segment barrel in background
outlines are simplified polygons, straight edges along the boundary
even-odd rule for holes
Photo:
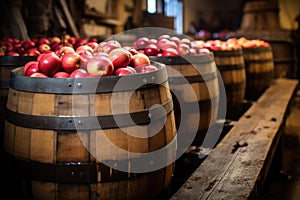
[[[169,145],[176,147],[175,135],[176,131],[171,94],[168,85],[168,79],[165,67],[160,64],[155,64],[161,69],[152,72],[121,77],[111,77],[72,79],[36,78],[22,76],[22,68],[14,69],[9,90],[7,107],[8,111],[5,127],[4,148],[8,154],[8,158],[12,166],[13,188],[20,199],[118,199],[156,199],[168,193],[173,173],[174,163],[165,163],[165,167],[157,170],[143,173],[134,173],[130,170],[135,158],[128,162],[129,152],[140,153],[150,153]],[[123,172],[107,166],[104,161],[111,162],[120,161],[128,168],[128,172]],[[169,151],[161,157],[175,157],[176,149]],[[115,151],[107,144],[112,144],[125,151]],[[121,124],[117,124],[114,117],[119,118]],[[121,79],[125,84],[116,86]],[[142,87],[135,88],[137,84],[142,84]],[[110,143],[104,143],[107,138]],[[128,118],[129,113],[133,121]],[[147,125],[151,122],[152,126]]]
[[[217,67],[220,72],[225,88],[226,94],[227,107],[227,111],[226,116],[230,119],[236,119],[242,111],[243,103],[245,98],[246,80],[246,72],[244,60],[243,53],[242,49],[236,49],[234,50],[225,50],[213,51],[215,60]]]
[[[283,77],[290,78],[295,78],[296,74],[296,62],[297,64],[296,52],[294,44],[291,40],[291,39],[286,38],[288,39],[282,40],[277,40],[271,39],[273,40],[267,40],[270,44],[272,48],[273,57],[274,63],[274,78],[279,78]]]
[[[248,100],[253,100],[253,101],[257,100],[262,93],[268,88],[274,78],[274,63],[272,49],[271,47],[259,47],[257,48],[243,48],[243,54],[245,63],[246,71],[246,87],[245,98]]]
[[[271,30],[269,31],[279,30],[280,28],[279,18],[278,14],[279,12],[279,8],[278,3],[268,0],[263,0],[259,1],[246,1],[244,5],[243,12],[243,14],[240,27],[240,31],[246,32],[250,31],[254,31],[254,32],[258,31]]]
[[[167,66],[167,70],[171,92],[178,94],[179,95],[173,97],[176,126],[177,130],[180,128],[183,134],[192,134],[193,130],[197,132],[192,144],[197,146],[201,145],[206,135],[208,129],[216,123],[218,113],[219,101],[219,85],[217,74],[217,70],[213,55],[211,54],[202,54],[204,55],[190,56],[181,56],[159,57],[150,57],[151,60],[163,63]],[[193,104],[197,104],[199,110],[180,110]],[[181,108],[178,102],[182,102],[182,106]],[[191,99],[195,95],[197,99]],[[191,85],[192,90],[188,90]],[[192,128],[196,126],[196,130]]]

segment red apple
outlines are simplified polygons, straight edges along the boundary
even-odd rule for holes
[[[148,43],[151,44],[157,44],[157,39],[151,38]]]
[[[118,41],[114,39],[111,39],[107,41],[107,43],[117,45],[119,47],[123,46],[121,45],[119,41],[118,43]]]
[[[121,47],[119,43],[117,42],[106,42],[106,43],[99,45],[98,46],[96,51],[99,52],[111,53],[109,52],[112,51],[114,49],[119,48]]]
[[[51,44],[54,43],[61,43],[61,39],[59,38],[60,37],[54,36],[51,38],[50,39]]]
[[[91,42],[98,42],[98,39],[96,37],[92,37],[88,40]]]
[[[149,43],[149,38],[147,37],[141,37],[139,38],[134,42],[133,47],[138,50],[140,49],[144,49]]]
[[[66,72],[62,71],[58,72],[53,75],[53,78],[69,78],[70,74]]]
[[[121,47],[127,50],[133,55],[137,54],[139,52],[137,50],[130,46],[125,46]]]
[[[92,76],[97,76],[95,77],[102,76],[107,76],[112,75],[114,70],[114,66],[112,62],[108,57],[102,56],[100,57],[93,57],[92,60],[91,58],[87,64],[87,69],[88,73]]]
[[[189,52],[190,50],[189,55],[197,55],[197,53],[196,49],[192,48],[191,49],[190,47]]]
[[[182,43],[185,44],[189,45],[189,47],[191,42],[190,39],[186,38],[182,38],[180,42],[182,45]]]
[[[152,65],[147,65],[145,66],[144,66],[140,72],[141,73],[146,73],[158,70],[158,68],[156,66]]]
[[[45,78],[48,78],[48,76],[42,73],[38,72],[31,74],[30,77]]]
[[[162,34],[164,35],[160,35],[158,38],[158,40],[165,38],[163,39],[170,39],[171,37],[171,36],[167,34]]]
[[[93,42],[91,41],[86,44],[86,45],[90,46],[93,50],[97,48],[98,47],[98,43],[97,42]]]
[[[87,44],[89,42],[87,38],[78,38],[75,43],[74,45],[74,49],[76,49],[80,46]]]
[[[40,51],[36,50],[38,49],[34,47],[32,48],[30,48],[26,50],[25,54],[28,56],[37,56],[41,54]]]
[[[210,53],[210,50],[206,48],[200,48],[198,52],[200,54],[206,54]]]
[[[157,47],[162,50],[164,50],[168,48],[172,48],[177,49],[178,46],[177,45],[174,41],[171,41],[167,39],[162,38],[164,39],[160,39],[157,44]]]
[[[122,76],[135,74],[132,70],[126,67],[122,67],[120,68],[119,68],[114,71],[114,75],[118,76]]]
[[[69,46],[65,46],[61,47],[58,51],[54,52],[60,57],[61,57],[65,54],[69,52],[75,52],[74,48]]]
[[[163,49],[162,52],[162,56],[178,56],[178,51],[176,49],[172,48],[166,48],[168,49]]]
[[[145,66],[150,64],[150,60],[148,56],[142,53],[137,53],[139,54],[136,54],[132,56],[130,66],[135,67],[133,68]]]
[[[45,53],[40,57],[38,63],[40,73],[41,72],[48,76],[52,76],[56,73],[61,70],[61,59],[53,52],[48,52],[50,53]]]
[[[5,54],[8,56],[19,56],[21,55],[17,52],[13,51],[10,51]]]
[[[38,39],[36,43],[37,46],[40,46],[42,44],[46,44],[50,46],[51,43],[49,39],[44,37],[42,37]]]
[[[82,69],[77,69],[71,73],[69,77],[70,78],[84,78],[89,76],[88,72],[86,70]]]
[[[68,73],[72,73],[75,70],[80,68],[81,64],[81,57],[78,53],[74,52],[68,52],[62,56],[61,59],[61,65],[64,71]]]
[[[186,55],[190,54],[190,49],[189,45],[185,44],[186,43],[182,43],[178,46],[177,50],[179,55]]]
[[[51,50],[53,51],[57,51],[64,46],[63,45],[62,43],[53,42],[55,43],[51,43],[50,47],[51,45]]]
[[[41,44],[37,47],[37,49],[40,53],[44,53],[46,51],[51,51],[51,49],[50,45],[49,45],[45,43]]]
[[[159,50],[156,44],[149,44],[145,47],[144,51],[144,55],[145,54],[148,56],[156,56],[159,52]]]
[[[117,49],[113,49],[108,55],[108,58],[112,61],[115,68],[124,67],[126,67],[130,63],[132,55],[129,51],[123,48],[115,48]]]
[[[74,51],[78,53],[80,52],[89,51],[91,53],[95,52],[94,51],[92,47],[88,45],[84,45],[80,46]]]
[[[125,67],[132,71],[133,74],[136,74],[137,73],[136,69],[130,66]]]
[[[80,55],[81,59],[81,64],[80,68],[81,68],[86,70],[88,61],[92,58],[94,57],[93,54],[87,51],[85,52],[77,53]]]
[[[95,52],[93,56],[95,57],[99,57],[103,56],[108,57],[109,54],[105,52],[96,52],[96,54]]]
[[[34,73],[37,72],[39,72],[38,63],[37,61],[31,61],[27,62],[24,66],[23,71],[23,75],[25,76],[29,76]]]
[[[174,36],[170,38],[170,40],[175,42],[177,45],[181,44],[181,41],[179,37],[175,36]]]
[[[29,49],[35,47],[36,44],[31,40],[27,40],[22,42],[22,47],[25,49]]]

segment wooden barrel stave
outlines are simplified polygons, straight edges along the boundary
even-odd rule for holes
[[[224,85],[226,93],[227,106],[227,110],[226,117],[232,119],[236,119],[239,115],[242,109],[243,102],[245,98],[246,80],[246,72],[244,60],[243,53],[241,49],[236,50],[218,51],[214,51],[215,61],[222,78]]]
[[[192,98],[195,94],[197,103],[199,106],[199,113],[195,113],[195,111],[191,111],[183,117],[180,111],[181,107],[174,102],[174,107],[176,127],[182,129],[184,134],[191,134],[195,131],[194,127],[198,127],[197,130],[198,130],[193,142],[192,145],[200,146],[204,140],[207,130],[215,124],[218,116],[219,96],[219,86],[214,58],[212,54],[205,54],[197,56],[175,57],[150,57],[151,60],[166,64],[169,81],[170,89],[178,94],[177,98],[181,99],[184,104],[195,103],[195,99]],[[181,81],[182,77],[186,78],[187,82]],[[192,87],[192,91],[187,88]]]

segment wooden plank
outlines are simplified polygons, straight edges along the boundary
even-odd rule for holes
[[[238,121],[217,146],[211,152],[201,165],[193,173],[185,183],[171,198],[172,200],[185,199],[250,199],[255,197],[263,184],[280,137],[282,133],[280,130],[284,123],[289,104],[295,92],[298,81],[289,79],[277,79],[272,84],[258,100],[249,109]]]
[[[65,1],[66,0],[60,0],[60,3],[61,5],[66,18],[67,18],[67,20],[69,24],[74,36],[78,37],[80,36],[74,21],[73,22],[73,18]]]

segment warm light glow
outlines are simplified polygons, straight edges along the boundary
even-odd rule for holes
[[[147,0],[147,11],[150,13],[155,13],[156,11],[156,0]]]

